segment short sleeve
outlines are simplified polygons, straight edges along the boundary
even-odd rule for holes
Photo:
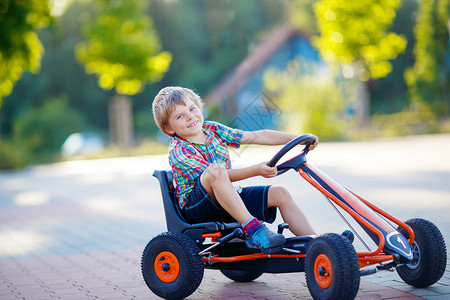
[[[216,127],[216,131],[215,132],[221,139],[225,141],[227,145],[236,149],[240,147],[241,140],[243,135],[243,131],[238,129],[231,128],[227,126],[217,122],[208,122]]]
[[[200,155],[192,147],[185,145],[178,145],[172,149],[169,154],[169,158],[172,168],[183,176],[193,181],[194,180],[203,173],[210,163],[206,160]]]

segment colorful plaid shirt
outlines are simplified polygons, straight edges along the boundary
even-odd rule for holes
[[[199,177],[211,163],[219,163],[228,169],[232,168],[229,155],[228,146],[235,148],[239,148],[243,132],[237,129],[233,129],[217,122],[205,121],[203,125],[203,131],[207,136],[205,144],[190,141],[176,135],[169,144],[169,160],[172,170],[180,208],[184,207],[186,203],[188,195],[192,190],[195,183],[195,179]]]

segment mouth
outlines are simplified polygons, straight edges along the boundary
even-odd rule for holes
[[[194,122],[187,127],[189,128],[194,127],[196,124],[197,126],[198,120]]]

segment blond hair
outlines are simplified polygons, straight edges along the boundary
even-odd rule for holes
[[[174,134],[170,134],[167,130],[169,119],[171,114],[175,109],[175,105],[186,105],[185,99],[189,99],[193,101],[196,106],[201,110],[203,106],[203,102],[201,98],[196,93],[191,90],[187,88],[179,87],[166,87],[161,89],[154,99],[152,105],[152,110],[155,122],[159,129],[165,134],[171,137],[174,137]]]

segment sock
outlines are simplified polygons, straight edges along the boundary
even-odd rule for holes
[[[263,226],[264,226],[258,219],[254,217],[250,217],[247,221],[242,224],[243,228],[243,230],[247,235],[251,236],[259,229]]]
[[[243,223],[241,223],[241,225],[243,228],[255,218],[252,216],[251,216]]]

